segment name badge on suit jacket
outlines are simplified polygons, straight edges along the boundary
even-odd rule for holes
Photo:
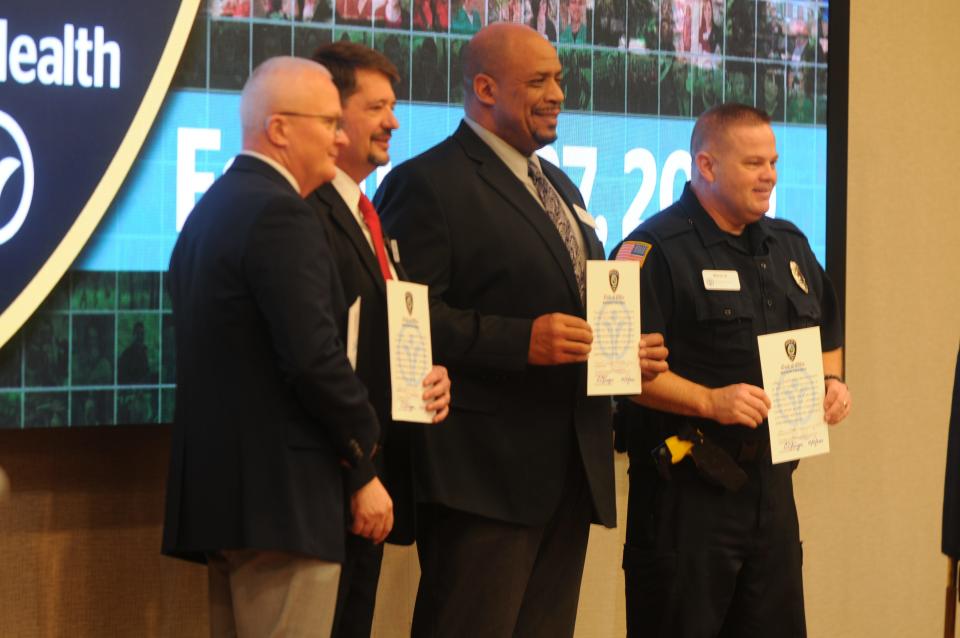
[[[590,213],[584,208],[574,203],[573,208],[576,215],[580,221],[595,230],[597,226],[596,221]]]
[[[393,260],[394,264],[400,264],[400,256],[398,244],[397,240],[391,238],[389,241]]]

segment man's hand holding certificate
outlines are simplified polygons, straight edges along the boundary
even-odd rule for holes
[[[819,326],[758,336],[760,359],[764,388],[772,403],[768,416],[772,463],[778,463],[829,452],[829,439],[824,414],[824,400],[825,396],[822,353]]]

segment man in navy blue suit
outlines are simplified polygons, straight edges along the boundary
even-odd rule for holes
[[[377,476],[373,460],[380,429],[365,388],[350,366],[339,330],[347,309],[322,223],[302,198],[334,177],[336,157],[348,140],[340,128],[341,109],[338,93],[326,69],[312,61],[283,57],[270,59],[253,71],[241,95],[243,151],[197,204],[183,228],[172,255],[169,276],[177,343],[177,392],[163,542],[163,553],[209,564],[211,634],[330,636],[346,533],[343,469],[348,467],[359,487],[350,498],[353,533],[381,542],[392,528],[392,501]]]
[[[554,141],[564,95],[560,85],[563,70],[554,48],[536,31],[518,24],[498,23],[482,29],[470,42],[463,57],[466,118],[450,138],[390,171],[376,195],[386,228],[399,240],[408,274],[430,287],[432,343],[437,361],[448,366],[453,387],[450,415],[443,427],[423,429],[414,446],[418,493],[417,544],[422,573],[412,628],[414,637],[572,637],[591,521],[612,527],[616,519],[610,399],[586,396],[586,362],[593,334],[585,318],[584,261],[605,256],[579,190],[560,169],[539,158],[534,151]],[[647,379],[667,367],[660,337],[642,341],[639,356]]]
[[[414,473],[409,438],[424,425],[391,421],[391,395],[387,319],[386,279],[407,279],[395,244],[382,232],[376,211],[359,187],[375,168],[390,163],[389,148],[392,132],[400,126],[394,114],[396,99],[392,86],[400,79],[396,67],[383,54],[359,44],[342,41],[320,47],[311,57],[329,70],[339,91],[343,110],[342,125],[351,142],[338,155],[336,176],[306,199],[324,224],[347,302],[360,301],[360,314],[355,372],[365,385],[381,424],[380,452],[375,457],[378,471],[394,502],[394,527],[387,542],[410,545],[414,539]],[[337,638],[366,638],[370,636],[383,551],[383,545],[353,534],[347,536],[346,559],[342,568],[333,636]],[[435,412],[434,424],[444,419],[448,411],[451,387],[445,367],[435,366],[424,380],[426,408]],[[351,471],[347,477],[348,493],[362,486],[353,484]]]

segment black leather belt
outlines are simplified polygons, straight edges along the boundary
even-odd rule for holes
[[[722,448],[735,460],[741,464],[757,463],[766,460],[769,456],[769,440],[765,439],[760,439],[745,441],[735,441],[715,438],[711,440],[717,445]]]

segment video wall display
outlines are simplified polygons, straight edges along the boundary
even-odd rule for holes
[[[825,256],[826,212],[826,128],[829,3],[756,0],[209,0],[197,18],[168,97],[127,180],[80,258],[37,312],[0,351],[0,428],[159,423],[173,418],[175,367],[172,324],[164,277],[172,245],[195,202],[240,150],[239,93],[252,68],[273,55],[309,56],[318,45],[345,38],[374,47],[394,61],[400,71],[397,114],[401,127],[392,138],[393,165],[424,151],[456,129],[462,114],[461,49],[475,31],[494,21],[526,23],[556,44],[564,69],[565,114],[561,115],[558,141],[539,153],[564,169],[579,186],[608,251],[645,218],[675,201],[690,173],[689,138],[695,117],[716,103],[738,101],[759,106],[772,116],[780,153],[779,178],[771,214],[793,220],[806,233],[822,264]],[[362,186],[370,196],[391,166],[379,168]]]

